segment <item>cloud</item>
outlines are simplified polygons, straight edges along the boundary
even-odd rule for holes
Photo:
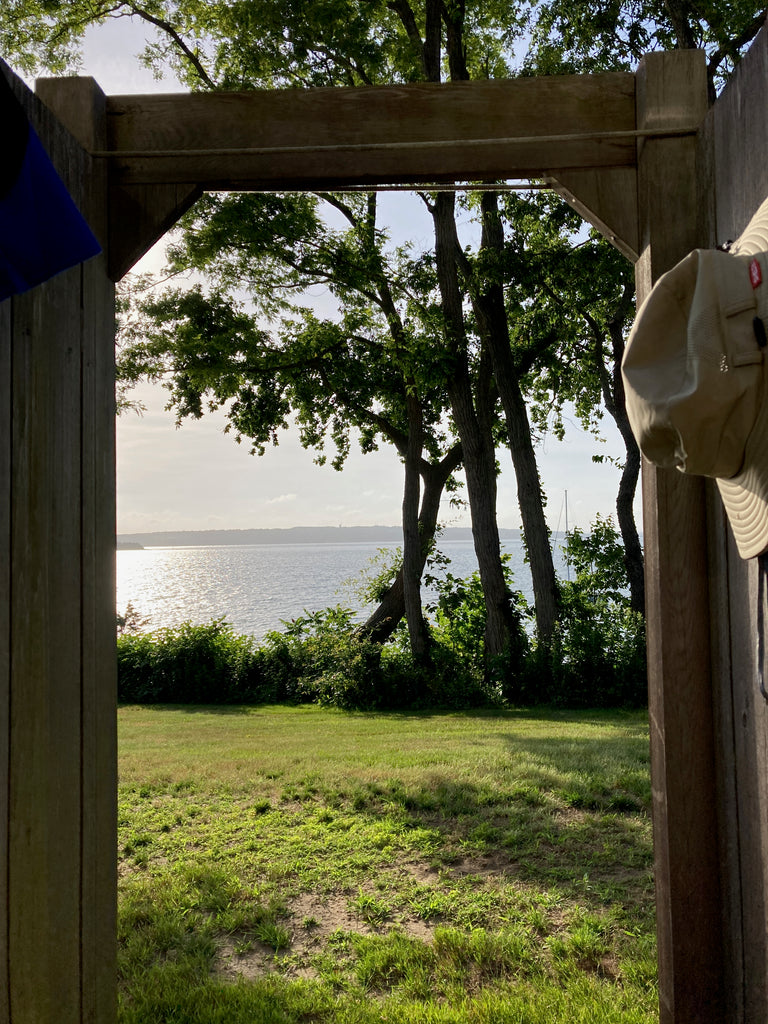
[[[266,500],[266,504],[270,505],[295,501],[298,496],[296,493],[286,493],[288,494],[283,494],[271,499]]]

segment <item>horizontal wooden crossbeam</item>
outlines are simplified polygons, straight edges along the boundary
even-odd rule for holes
[[[542,176],[556,169],[634,166],[636,158],[634,76],[620,72],[593,76],[569,76],[498,81],[334,89],[259,91],[237,93],[163,94],[107,97],[107,137],[112,181],[123,185],[182,184],[207,189],[265,190],[302,188],[313,189],[382,183],[525,178]]]

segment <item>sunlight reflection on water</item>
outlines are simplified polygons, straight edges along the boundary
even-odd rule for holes
[[[176,625],[188,620],[197,623],[225,617],[237,632],[260,637],[306,610],[312,611],[339,604],[361,612],[360,601],[346,582],[357,578],[380,548],[395,548],[392,544],[351,543],[347,544],[285,544],[149,548],[142,550],[120,550],[117,554],[117,608],[122,612],[129,601],[147,622],[147,630]],[[439,548],[452,560],[448,571],[459,577],[470,575],[477,567],[472,541],[442,541]],[[516,586],[531,600],[530,577],[519,542],[505,542],[504,549],[509,553]],[[562,564],[557,570],[566,575]]]

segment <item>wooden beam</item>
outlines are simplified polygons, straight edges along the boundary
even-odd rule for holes
[[[637,196],[637,173],[635,167],[571,170],[559,172],[557,176],[556,190],[585,220],[596,228],[621,252],[633,263],[637,261],[639,254],[639,234]]]
[[[112,182],[122,184],[187,184],[209,189],[312,189],[355,184],[523,178],[546,175],[556,168],[633,166],[635,162],[635,76],[623,72],[591,76],[567,76],[494,81],[335,89],[260,91],[236,93],[165,94],[109,97],[107,104],[108,144]]]
[[[710,648],[710,621],[705,488],[703,479],[643,464],[643,488],[655,868],[661,1024],[720,1024],[725,1018],[722,996],[723,976],[713,713]],[[640,258],[635,268],[640,303],[656,279],[699,244],[696,139],[645,139],[638,144]],[[642,61],[637,75],[638,127],[666,127],[703,120],[707,106],[705,55],[695,51],[651,54]]]
[[[116,281],[126,274],[145,253],[170,230],[180,217],[192,206],[203,190],[196,185],[175,184],[167,185],[124,185],[114,184],[110,191],[109,273],[112,280]]]
[[[108,219],[99,225],[91,225],[108,254],[108,272],[113,281],[119,280],[176,222],[203,192],[198,186],[180,185],[124,186],[116,185],[109,190]],[[106,100],[94,79],[89,77],[65,78],[41,78],[36,80],[36,94],[53,112],[74,138],[88,151],[103,149],[106,144]],[[97,111],[91,110],[93,97],[97,90],[102,97]],[[107,175],[106,161],[100,161],[104,166],[98,173],[103,177]]]

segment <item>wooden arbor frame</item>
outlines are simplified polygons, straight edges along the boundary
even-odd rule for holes
[[[205,189],[325,189],[382,184],[544,177],[636,263],[640,300],[658,276],[698,244],[712,244],[711,204],[699,199],[711,184],[702,170],[702,130],[707,108],[704,58],[696,52],[679,52],[646,57],[636,74],[301,92],[106,97],[91,79],[42,79],[34,97],[17,82],[17,90],[64,178],[104,245],[106,255],[0,307],[0,545],[9,555],[0,564],[0,759],[9,768],[0,792],[0,892],[0,1018],[14,1024],[107,1024],[114,1019],[115,959],[114,486],[112,389],[113,281],[121,277]],[[734,965],[724,963],[719,830],[724,819],[713,706],[706,495],[701,482],[645,467],[644,482],[654,820],[662,1022],[720,1022],[724,1001],[744,988],[744,956]]]

